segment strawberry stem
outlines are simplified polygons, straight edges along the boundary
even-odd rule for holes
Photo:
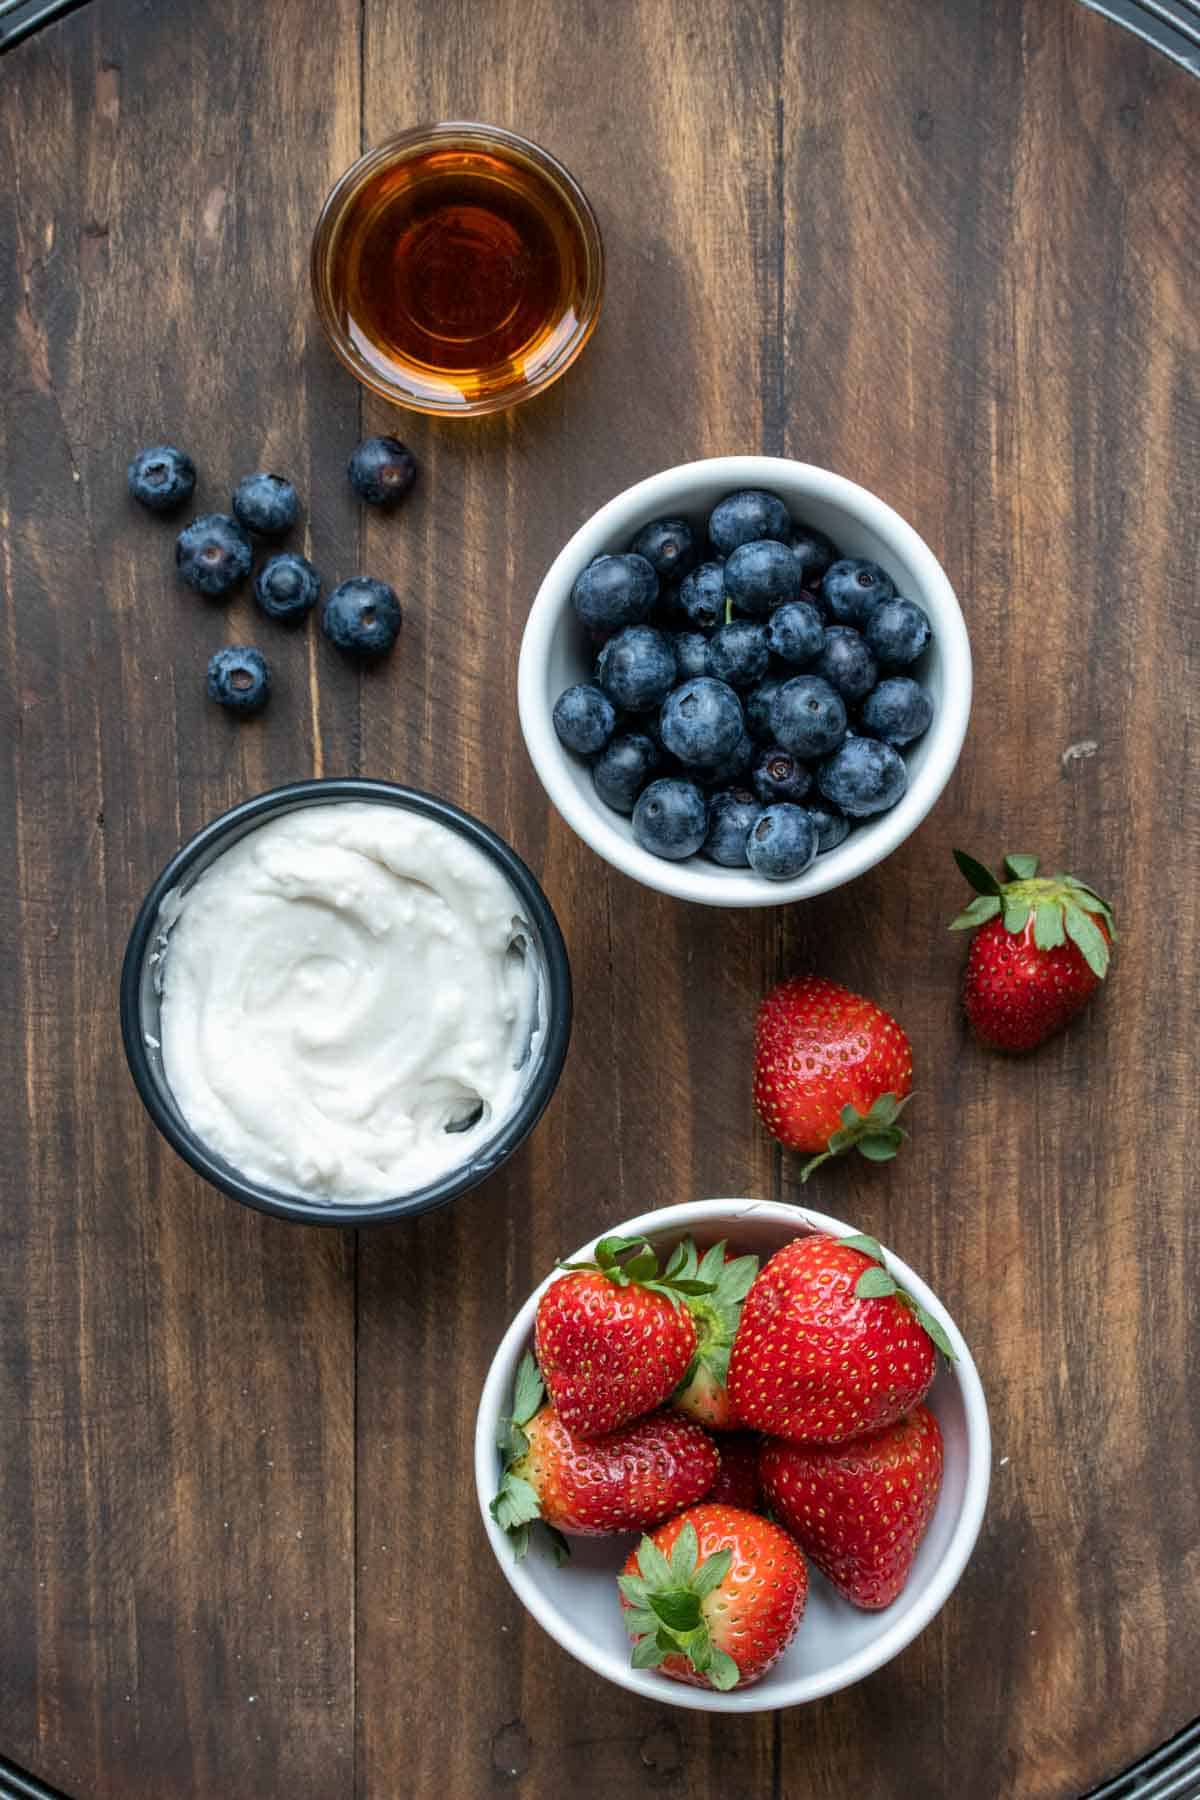
[[[912,1096],[898,1098],[893,1092],[878,1096],[864,1116],[851,1105],[842,1108],[841,1127],[831,1135],[825,1150],[808,1161],[801,1170],[801,1181],[806,1182],[815,1169],[833,1157],[855,1149],[870,1161],[883,1162],[893,1159],[908,1134],[896,1121]]]

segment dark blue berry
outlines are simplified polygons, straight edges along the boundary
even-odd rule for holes
[[[707,676],[687,681],[670,693],[663,706],[660,719],[663,742],[667,750],[685,764],[699,768],[715,768],[733,754],[741,739],[744,728],[744,716],[736,692],[726,684]]]
[[[684,519],[673,518],[653,521],[641,529],[630,544],[630,551],[648,561],[661,581],[675,580],[687,573],[698,559],[691,528]]]
[[[931,637],[931,626],[925,611],[911,600],[898,596],[880,603],[868,619],[864,632],[868,645],[882,667],[904,667],[915,661],[925,649]]]
[[[736,688],[749,688],[755,686],[767,672],[769,653],[766,628],[742,619],[717,628],[708,644],[707,657],[707,674]]]
[[[322,612],[321,623],[324,633],[337,648],[363,658],[381,657],[392,649],[401,626],[401,607],[394,590],[384,582],[369,577],[354,577],[342,583],[332,591]]]
[[[845,840],[851,829],[850,823],[841,812],[836,810],[827,803],[816,799],[809,799],[806,809],[816,828],[818,854],[824,853],[836,847]]]
[[[709,519],[708,536],[715,549],[721,554],[727,556],[740,546],[760,539],[774,539],[786,544],[790,541],[793,527],[787,508],[778,496],[762,490],[742,490],[726,496],[715,507]]]
[[[828,681],[847,702],[856,702],[870,692],[878,677],[877,666],[862,635],[851,627],[832,624],[825,631],[822,649],[813,667],[813,672]]]
[[[644,623],[650,616],[658,595],[658,577],[644,557],[633,555],[604,555],[593,560],[579,575],[572,590],[572,603],[581,622],[591,631],[612,632],[631,625]]]
[[[763,807],[778,802],[799,802],[805,798],[811,785],[811,772],[793,754],[779,745],[771,745],[759,752],[752,769],[752,785]]]
[[[827,570],[838,557],[837,548],[828,537],[811,527],[798,524],[791,535],[789,547],[800,568],[802,585],[807,588],[817,586]]]
[[[616,726],[616,712],[609,698],[593,684],[579,683],[567,688],[555,703],[552,716],[554,727],[560,740],[567,748],[580,755],[590,756],[603,750],[612,737]]]
[[[731,553],[724,567],[725,593],[737,609],[755,617],[765,618],[780,606],[798,600],[801,585],[798,568],[786,546],[772,540],[760,540],[742,545]]]
[[[271,556],[258,570],[254,585],[255,600],[262,611],[273,619],[291,622],[306,616],[316,603],[320,595],[321,577],[312,564],[300,554],[288,551]]]
[[[756,686],[744,700],[746,724],[752,738],[759,742],[769,742],[773,735],[770,712],[772,700],[783,684],[783,678],[769,675]]]
[[[707,659],[709,640],[699,631],[683,631],[675,635],[674,642],[678,677],[681,682],[707,673]]]
[[[721,866],[742,867],[747,866],[747,838],[752,828],[759,819],[762,809],[754,794],[744,789],[733,788],[714,795],[710,803],[708,835],[703,846],[704,855]]]
[[[695,779],[710,790],[726,786],[732,782],[741,781],[749,771],[754,755],[753,741],[744,729],[730,754],[712,768],[692,771]]]
[[[407,495],[416,480],[418,465],[414,456],[403,443],[393,437],[375,436],[361,441],[351,454],[347,467],[349,481],[358,497],[369,504],[382,507],[394,507]]]
[[[232,497],[232,511],[242,527],[263,537],[280,537],[295,523],[299,508],[298,496],[292,482],[269,472],[258,472],[241,479]]]
[[[710,562],[700,565],[685,577],[679,588],[679,604],[689,624],[699,630],[711,630],[725,620],[726,602],[723,565]]]
[[[796,878],[811,865],[817,853],[817,831],[808,811],[795,805],[780,803],[768,807],[759,817],[747,839],[747,859],[754,872],[768,879],[784,880]]]
[[[818,758],[834,750],[845,736],[847,724],[846,708],[841,696],[823,678],[813,675],[802,675],[790,679],[781,686],[771,703],[771,720],[773,735],[781,746],[803,760]]]
[[[142,505],[155,512],[166,513],[184,504],[192,496],[197,478],[194,462],[184,451],[168,444],[142,449],[128,465],[127,475],[130,494]]]
[[[210,698],[226,708],[241,714],[257,713],[267,704],[270,688],[270,673],[265,659],[255,647],[235,646],[220,649],[210,659],[207,672],[207,691]]]
[[[610,639],[601,652],[597,666],[600,684],[615,706],[632,713],[646,712],[660,705],[676,682],[676,661],[671,637],[649,626],[640,625],[626,628]]]
[[[226,515],[215,514],[198,517],[181,531],[176,541],[176,563],[179,576],[198,592],[210,597],[223,595],[247,576],[252,560],[251,544],[234,519]]]
[[[899,676],[882,680],[864,702],[861,713],[862,731],[893,745],[905,745],[920,737],[927,729],[933,717],[933,703],[927,691],[909,677]]]
[[[652,782],[640,795],[633,811],[633,832],[635,840],[642,848],[660,857],[671,860],[682,860],[696,853],[706,840],[708,822],[708,804],[701,790],[691,781],[675,778],[664,778]]]
[[[907,790],[907,773],[903,760],[892,746],[872,738],[853,736],[848,738],[836,752],[818,771],[818,786],[822,795],[845,814],[853,818],[867,817],[891,809]]]
[[[824,638],[823,618],[815,605],[803,598],[778,607],[771,615],[767,627],[769,650],[790,666],[802,667],[812,662],[822,649]]]
[[[632,813],[638,796],[661,764],[661,751],[648,734],[640,732],[625,733],[613,738],[593,765],[593,780],[598,796],[610,808],[624,814]]]
[[[821,588],[822,598],[833,622],[862,627],[880,603],[893,597],[895,593],[894,583],[882,568],[872,561],[861,559],[845,559],[831,565],[823,578]]]

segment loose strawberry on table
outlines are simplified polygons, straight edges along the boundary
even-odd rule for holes
[[[936,1508],[943,1470],[943,1442],[937,1420],[926,1407],[920,1405],[902,1419],[875,1432],[834,1445],[766,1442],[761,1451],[760,1470],[765,1500],[813,1562],[848,1600],[862,1609],[881,1609],[895,1600],[905,1585],[918,1547]]]
[[[758,1258],[752,1255],[733,1257],[723,1241],[711,1247],[701,1259],[691,1238],[683,1239],[669,1266],[677,1264],[679,1278],[712,1285],[712,1291],[691,1296],[688,1303],[697,1332],[696,1348],[672,1404],[711,1430],[726,1431],[735,1425],[726,1387],[730,1352],[746,1294],[759,1268]]]
[[[802,1554],[787,1533],[767,1520],[737,1508],[703,1503],[669,1521],[641,1542],[618,1579],[627,1630],[634,1641],[632,1666],[653,1669],[689,1685],[726,1690],[750,1685],[767,1672],[791,1642],[804,1611],[809,1579]]]
[[[863,1234],[843,1239],[817,1234],[795,1238],[768,1261],[749,1290],[731,1354],[728,1387],[736,1418],[743,1424],[775,1436],[800,1441],[835,1443],[895,1421],[925,1397],[935,1373],[935,1345],[953,1360],[954,1351],[940,1324],[895,1282],[884,1266],[879,1243]]]
[[[807,1152],[813,1157],[801,1172],[804,1181],[821,1162],[854,1148],[873,1162],[892,1159],[906,1135],[897,1122],[912,1087],[912,1046],[898,1022],[871,1001],[820,977],[799,977],[780,983],[763,1001],[757,1018],[754,1087],[755,1102],[764,1126],[789,1150]]]
[[[1076,1013],[1105,978],[1116,933],[1111,908],[1093,889],[1069,875],[1037,876],[1038,858],[1023,854],[1004,857],[1007,880],[1001,881],[974,859],[957,849],[954,854],[960,870],[979,895],[952,923],[950,929],[974,929],[963,981],[963,1006],[972,1031],[980,1043],[1006,1052],[1033,1050],[1061,1029]]]

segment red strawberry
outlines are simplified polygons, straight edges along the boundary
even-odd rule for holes
[[[803,1180],[826,1158],[856,1148],[873,1162],[892,1159],[906,1134],[895,1123],[912,1088],[912,1052],[908,1037],[893,1018],[869,1000],[820,977],[802,977],[780,983],[762,1002],[757,1019],[754,1099],[763,1124],[789,1150],[813,1153],[802,1173]]]
[[[759,1511],[761,1496],[758,1465],[760,1442],[755,1433],[732,1431],[723,1434],[719,1441],[720,1468],[716,1480],[705,1496],[706,1503],[727,1505],[750,1511]]]
[[[836,1445],[798,1445],[771,1441],[763,1446],[760,1465],[764,1494],[771,1507],[815,1564],[847,1599],[860,1608],[877,1609],[890,1605],[904,1587],[919,1544],[934,1513],[942,1479],[943,1443],[937,1420],[925,1406],[883,1429]]]
[[[678,1272],[681,1277],[713,1284],[712,1291],[688,1300],[697,1333],[696,1349],[671,1404],[711,1430],[730,1430],[735,1424],[726,1387],[730,1351],[741,1313],[742,1302],[759,1268],[757,1256],[732,1257],[723,1241],[714,1246],[700,1259],[693,1240],[686,1238],[679,1248],[682,1258]]]
[[[545,1290],[537,1308],[534,1345],[551,1400],[564,1425],[583,1438],[602,1435],[660,1406],[683,1380],[697,1346],[697,1329],[684,1299],[710,1292],[715,1284],[679,1273],[686,1258],[681,1245],[660,1276],[656,1254],[645,1240],[610,1237],[597,1244],[594,1263],[564,1265],[570,1272]]]
[[[627,1630],[634,1640],[633,1667],[658,1667],[663,1674],[695,1686],[724,1690],[751,1685],[770,1668],[791,1642],[804,1610],[809,1579],[803,1557],[787,1533],[765,1519],[738,1508],[704,1503],[673,1519],[642,1540],[618,1579]]]
[[[936,1344],[952,1360],[954,1352],[939,1323],[897,1285],[884,1266],[877,1241],[862,1235],[839,1239],[826,1234],[794,1238],[767,1262],[749,1291],[731,1355],[729,1390],[736,1415],[743,1424],[791,1440],[836,1443],[895,1421],[923,1398],[933,1380]]]
[[[526,1355],[518,1372],[512,1419],[504,1420],[499,1443],[507,1461],[491,1511],[498,1524],[512,1535],[517,1556],[525,1554],[530,1524],[538,1518],[550,1528],[563,1551],[559,1533],[592,1536],[646,1529],[706,1495],[718,1472],[719,1457],[714,1443],[699,1426],[671,1411],[661,1411],[598,1439],[583,1439],[570,1431],[551,1406],[543,1404],[544,1387],[533,1356]]]
[[[1005,873],[1011,878],[1002,883],[973,858],[955,850],[956,862],[979,896],[952,922],[951,929],[977,929],[970,948],[963,981],[963,1004],[969,1024],[980,1043],[999,1050],[1018,1052],[1033,1050],[1062,1028],[1079,1010],[1106,975],[1116,934],[1111,908],[1095,892],[1071,876],[1037,877],[1038,859],[1030,855],[1005,856]]]

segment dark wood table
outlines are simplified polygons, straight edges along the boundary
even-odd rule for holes
[[[77,1800],[466,1800],[486,1795],[1067,1800],[1110,1775],[1200,1713],[1200,1460],[1197,1178],[1197,569],[1200,564],[1200,84],[1076,0],[606,0],[173,0],[98,0],[32,37],[0,65],[0,590],[3,594],[0,987],[6,1103],[0,1127],[0,1752]],[[748,1063],[755,1001],[776,976],[812,967],[873,993],[909,1026],[918,1062],[912,1141],[894,1168],[828,1167],[803,1197],[880,1235],[933,1280],[974,1346],[992,1407],[997,1467],[979,1550],[945,1612],[901,1658],[847,1694],[789,1713],[725,1721],[643,1703],[577,1667],[525,1617],[486,1550],[469,1473],[479,1382],[505,1321],[557,1253],[645,1207],[712,1193],[802,1197],[795,1165],[775,1153],[751,1112]],[[760,449],[829,464],[881,493],[931,541],[964,600],[979,689],[966,754],[942,805],[903,850],[846,891],[784,911],[724,914],[661,901],[607,870],[548,809],[515,721],[515,651],[533,591],[558,544],[603,499],[654,468],[716,452]],[[134,907],[181,838],[237,799],[291,778],[351,771],[432,787],[507,834],[542,876],[570,943],[579,1011],[565,1079],[544,1124],[504,1174],[448,1211],[405,1228],[324,1232],[257,1217],[203,1186],[157,1138],[133,1093],[118,1040],[115,981]],[[513,124],[561,154],[598,207],[610,259],[605,317],[580,366],[538,403],[480,424],[431,424],[366,400],[325,349],[307,295],[307,240],[324,192],[365,143],[437,115]],[[312,632],[268,634],[278,690],[264,719],[241,728],[205,701],[203,665],[219,641],[264,637],[247,597],[210,607],[175,583],[171,531],[128,503],[126,457],[164,435],[193,448],[208,508],[255,466],[292,472],[307,499],[306,545],[331,580],[365,569],[398,585],[408,621],[390,666],[358,677]],[[964,943],[943,928],[964,895],[949,856],[958,841],[987,856],[1035,848],[1113,894],[1124,932],[1109,992],[1034,1060],[999,1061],[968,1042],[954,1000]],[[423,460],[421,491],[394,521],[358,509],[342,470],[359,434],[398,427]]]

